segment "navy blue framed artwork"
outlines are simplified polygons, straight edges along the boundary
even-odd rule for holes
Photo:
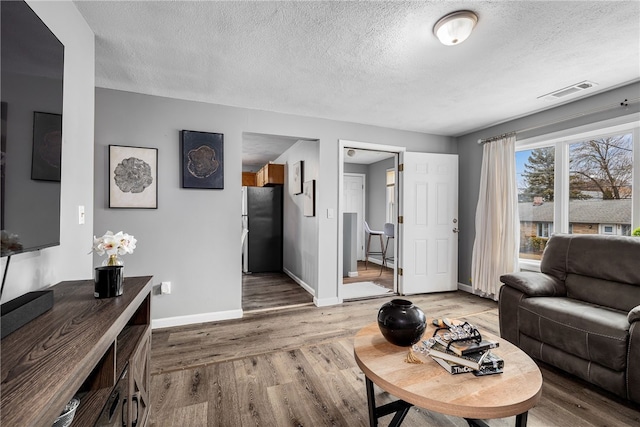
[[[224,189],[223,146],[223,134],[183,130],[181,134],[182,185],[183,188]]]
[[[60,182],[61,178],[61,159],[62,137],[62,115],[58,114],[39,112],[33,112],[33,139],[32,162],[31,179],[36,180],[55,181]]]

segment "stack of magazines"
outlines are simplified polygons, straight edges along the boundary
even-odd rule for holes
[[[444,328],[438,328],[432,338],[422,342],[431,358],[452,374],[471,372],[477,376],[489,375],[503,373],[504,360],[491,351],[500,345],[497,341],[483,339],[475,327],[467,323],[460,325],[450,325]]]

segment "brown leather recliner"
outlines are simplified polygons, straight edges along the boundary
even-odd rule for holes
[[[629,400],[640,403],[640,237],[556,234],[549,239],[541,263],[541,272],[519,272],[503,275],[500,279],[505,285],[500,289],[499,304],[499,319],[501,336],[519,347],[532,357],[550,364]]]

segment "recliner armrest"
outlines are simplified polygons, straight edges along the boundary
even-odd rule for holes
[[[564,282],[550,275],[543,273],[525,271],[506,274],[500,276],[500,281],[507,285],[520,291],[531,297],[552,296],[561,296],[566,295],[566,290]]]
[[[640,305],[639,305],[635,307],[628,313],[628,321],[630,324],[636,321],[640,321]]]

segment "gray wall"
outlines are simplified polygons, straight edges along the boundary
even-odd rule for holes
[[[386,171],[390,168],[394,168],[395,164],[394,157],[368,165],[344,163],[344,173],[358,173],[366,175],[365,179],[366,185],[366,196],[365,217],[372,230],[377,230],[382,231],[386,218]],[[381,251],[379,238],[375,237],[371,239],[370,252],[377,252]],[[371,257],[380,259],[381,255],[374,255]],[[389,242],[389,248],[392,248],[392,242]],[[390,256],[393,256],[393,249],[391,249]]]
[[[343,276],[348,277],[349,273],[357,273],[357,234],[358,230],[357,217],[357,213],[350,213],[344,212],[343,217]]]
[[[459,262],[458,279],[460,283],[470,284],[472,250],[475,237],[475,215],[478,198],[481,166],[482,160],[482,147],[476,142],[481,138],[487,138],[508,132],[522,130],[554,122],[564,118],[595,110],[608,105],[614,106],[611,110],[604,112],[584,115],[569,121],[534,129],[526,132],[518,133],[519,140],[572,128],[579,126],[633,113],[639,111],[639,103],[630,104],[628,108],[616,107],[625,99],[637,99],[640,95],[640,83],[636,83],[539,113],[505,123],[465,135],[458,138],[459,169],[460,173],[459,192]],[[640,156],[636,156],[634,167],[638,168]]]
[[[367,179],[367,209],[366,216],[370,227],[374,230],[383,231],[384,225],[386,221],[386,171],[390,168],[394,168],[395,164],[394,158],[390,158],[369,165]],[[381,251],[379,238],[372,238],[370,251]],[[389,256],[393,256],[392,248]],[[389,242],[390,248],[394,242]],[[377,258],[381,258],[381,256],[373,256]]]
[[[299,161],[304,161],[303,170],[303,181],[318,180],[318,161],[319,143],[315,141],[300,140],[274,161],[274,163],[285,164],[285,181],[283,199],[283,269],[315,295],[317,290],[317,281],[318,266],[316,262],[318,255],[318,215],[311,217],[304,216],[303,206],[304,194],[293,194],[293,173],[292,175],[293,165]]]
[[[27,1],[30,6],[65,46],[62,165],[60,202],[61,206],[60,245],[34,252],[12,256],[2,300],[7,301],[27,292],[50,286],[64,280],[92,279],[92,257],[87,254],[92,244],[93,198],[93,144],[95,63],[94,48],[94,35],[72,2],[41,2]],[[78,205],[85,206],[86,224],[78,225]],[[2,258],[2,274],[4,274],[7,258]]]
[[[97,235],[109,230],[128,232],[138,238],[138,247],[134,253],[124,257],[126,275],[154,274],[155,285],[165,280],[173,283],[172,295],[153,296],[152,319],[168,319],[163,325],[178,324],[235,317],[241,314],[240,222],[241,206],[241,148],[243,131],[318,140],[318,175],[316,185],[316,218],[318,229],[317,256],[309,270],[316,270],[316,300],[318,305],[338,303],[338,245],[343,243],[338,238],[337,214],[338,210],[338,164],[340,139],[406,147],[410,151],[450,153],[456,149],[452,138],[321,119],[172,99],[107,89],[96,88],[95,217],[94,229]],[[159,194],[157,210],[107,209],[107,150],[109,144],[159,148],[158,176]],[[225,190],[196,190],[180,188],[179,133],[182,129],[224,133]],[[328,218],[327,209],[333,209],[334,217]],[[98,264],[102,259],[96,257],[93,263]]]
[[[346,173],[352,173],[367,174],[368,170],[368,165],[351,163],[344,163],[344,168],[343,172]]]

